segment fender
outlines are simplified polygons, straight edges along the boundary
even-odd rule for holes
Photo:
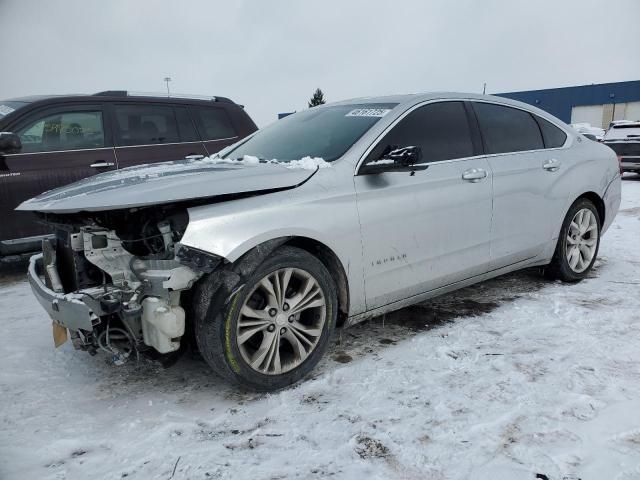
[[[188,208],[189,223],[180,243],[221,257],[230,262],[235,262],[252,249],[266,242],[284,237],[301,237],[317,241],[333,251],[340,261],[347,276],[350,298],[350,315],[358,314],[366,309],[363,274],[360,229],[352,177],[341,173],[342,168],[336,167],[321,170],[302,186],[294,189],[220,203]],[[351,173],[351,165],[344,164],[345,168]]]

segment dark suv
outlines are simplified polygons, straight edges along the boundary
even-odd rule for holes
[[[39,248],[41,237],[50,232],[27,213],[13,211],[20,203],[43,192],[98,173],[142,164],[208,156],[248,135],[258,128],[241,106],[224,97],[190,98],[136,95],[123,91],[106,91],[91,95],[47,96],[18,98],[0,102],[0,256],[26,252]]]

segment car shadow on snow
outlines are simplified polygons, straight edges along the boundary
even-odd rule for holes
[[[28,257],[24,256],[19,257],[12,257],[0,258],[0,288],[3,287],[12,285],[26,280],[28,265]]]
[[[348,363],[358,358],[377,358],[384,349],[422,332],[432,330],[451,322],[461,322],[468,318],[486,314],[516,299],[533,295],[552,283],[540,276],[539,269],[532,268],[495,278],[382,316],[378,316],[349,328],[339,328],[335,333],[333,341],[325,358],[313,372],[311,378],[322,376],[340,364]],[[121,396],[159,394],[174,396],[177,404],[194,402],[194,394],[217,395],[240,404],[263,396],[259,394],[243,392],[227,384],[214,373],[197,353],[187,352],[169,367],[148,359],[131,360],[118,368],[109,363],[104,353],[91,357],[86,353],[69,350],[68,367],[83,368],[92,377],[97,379],[97,397],[112,398]],[[7,286],[25,281],[26,263],[22,261],[0,266],[0,286]],[[599,268],[606,264],[606,258],[600,258],[588,276],[597,277]]]
[[[531,295],[551,284],[539,274],[538,269],[528,269],[471,286],[382,316],[376,317],[346,329],[337,329],[327,355],[309,378],[318,378],[335,368],[339,364],[348,363],[357,358],[377,358],[384,349],[422,332],[435,329],[450,322],[463,321],[468,318],[486,314],[513,300]],[[263,397],[263,394],[243,392],[227,384],[214,374],[198,354],[187,352],[174,364],[167,368],[149,360],[131,361],[120,367],[107,366],[103,354],[92,357],[90,369],[97,368],[103,370],[94,374],[99,380],[98,391],[108,397],[137,394],[150,395],[155,391],[164,395],[175,395],[177,404],[188,404],[195,401],[193,393],[220,396],[239,405]],[[83,351],[76,355],[86,355]]]

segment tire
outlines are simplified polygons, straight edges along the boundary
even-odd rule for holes
[[[212,369],[226,379],[246,390],[261,391],[277,390],[298,382],[314,368],[326,352],[336,324],[337,316],[337,289],[329,272],[322,262],[308,252],[295,247],[283,246],[273,251],[268,257],[244,276],[240,275],[239,287],[231,291],[214,285],[219,281],[211,274],[194,293],[196,305],[208,305],[208,308],[195,308],[195,334],[199,350]],[[286,285],[284,295],[280,295],[278,285]],[[246,266],[237,268],[238,272],[247,271]]]
[[[600,242],[601,224],[600,216],[593,202],[585,198],[579,198],[570,208],[563,222],[562,226],[552,261],[545,269],[545,274],[548,278],[561,280],[565,282],[577,282],[585,278],[591,270],[597,257]],[[585,223],[578,225],[580,218],[585,222],[589,220],[588,231],[583,232]],[[583,217],[578,216],[582,211]],[[587,255],[588,250],[591,254]]]

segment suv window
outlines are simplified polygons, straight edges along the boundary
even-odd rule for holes
[[[473,102],[485,146],[486,153],[491,154],[543,149],[544,145],[540,128],[531,114],[525,111],[505,106],[480,102]]]
[[[192,142],[200,140],[196,131],[190,115],[186,107],[175,107],[176,118],[177,120],[180,138],[182,142]]]
[[[232,125],[228,114],[224,109],[219,108],[196,107],[192,109],[197,127],[201,135],[203,140],[215,140],[235,137],[237,135]]]
[[[540,128],[543,137],[545,148],[558,148],[564,145],[567,137],[566,133],[548,121],[540,117],[535,116]]]
[[[159,144],[180,142],[175,114],[173,107],[160,105],[130,105],[114,105],[116,122],[115,128],[116,144],[121,146]]]
[[[70,111],[51,114],[41,118],[21,129],[17,133],[20,137],[22,144],[21,152],[26,153],[68,150],[100,148],[104,146],[104,135],[102,111]]]
[[[463,102],[453,101],[429,104],[414,110],[403,119],[378,143],[369,156],[368,160],[376,160],[381,158],[386,149],[399,147],[418,146],[422,148],[423,162],[429,162],[474,156],[474,151],[469,124]]]

